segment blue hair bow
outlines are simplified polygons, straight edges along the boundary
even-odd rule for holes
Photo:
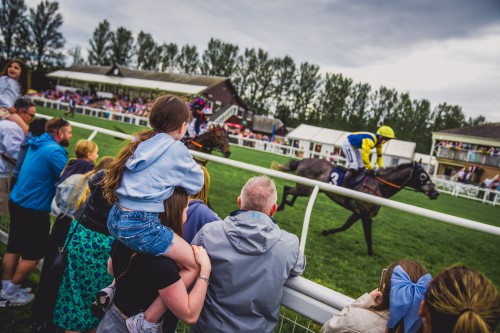
[[[399,265],[394,268],[391,278],[390,303],[389,318],[387,325],[388,328],[393,328],[402,318],[404,322],[404,333],[414,333],[418,331],[422,323],[418,313],[421,302],[424,298],[428,285],[432,278],[430,274],[428,273],[421,277],[416,283],[412,282],[409,276],[400,265]]]

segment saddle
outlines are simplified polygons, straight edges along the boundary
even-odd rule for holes
[[[334,166],[331,171],[329,176],[328,183],[334,185],[338,186],[342,186],[347,169],[347,168],[344,167],[339,165],[338,166]],[[348,188],[354,189],[352,188],[354,188],[359,184],[363,182],[368,175],[363,172],[357,172],[357,174],[351,180],[348,184]]]

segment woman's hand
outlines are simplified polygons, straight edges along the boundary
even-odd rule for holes
[[[380,303],[382,300],[383,295],[382,294],[379,290],[378,288],[374,290],[369,294],[372,298],[375,303],[376,304]]]
[[[200,274],[203,275],[209,275],[211,271],[211,263],[208,255],[205,249],[201,246],[192,245],[193,252],[195,259],[197,263],[200,267]]]

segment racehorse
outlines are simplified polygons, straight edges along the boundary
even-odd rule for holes
[[[414,162],[400,165],[396,167],[385,168],[378,170],[376,175],[365,175],[362,171],[351,183],[351,188],[358,191],[386,198],[391,197],[405,187],[410,187],[425,194],[431,199],[437,199],[439,194],[429,176],[419,163]],[[324,192],[330,199],[353,213],[341,227],[321,231],[323,235],[334,234],[348,229],[361,218],[363,224],[364,234],[368,249],[368,255],[373,255],[372,242],[372,220],[379,212],[381,206],[329,192]],[[309,158],[300,160],[292,160],[284,165],[273,162],[272,169],[283,171],[295,171],[298,176],[325,182],[329,182],[335,185],[342,184],[341,179],[345,171],[345,167],[334,166],[328,161],[315,158]],[[277,210],[283,210],[286,204],[293,206],[298,196],[310,196],[314,188],[297,183],[295,187],[284,186],[283,198]],[[292,201],[286,201],[288,195],[292,195]]]
[[[228,141],[227,132],[221,126],[217,125],[215,126],[210,126],[208,131],[198,136],[194,139],[189,139],[185,140],[185,145],[188,147],[186,148],[205,153],[211,154],[213,150],[217,150],[221,152],[225,158],[230,157],[230,147]]]

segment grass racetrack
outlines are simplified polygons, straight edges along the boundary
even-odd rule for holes
[[[381,269],[393,261],[402,258],[413,258],[425,265],[432,275],[453,264],[463,264],[484,273],[500,290],[500,237],[383,207],[373,223],[373,256],[368,256],[361,223],[357,222],[347,231],[330,236],[323,236],[319,233],[324,229],[341,226],[349,216],[349,212],[328,199],[324,194],[319,194],[312,213],[306,248],[307,265],[304,277],[354,298],[377,287]],[[408,190],[403,190],[392,198],[398,201],[500,227],[500,207],[443,194],[436,200],[431,201],[423,194]],[[210,200],[212,207],[221,218],[237,208],[236,199],[242,186],[253,173],[213,162],[209,162],[207,166],[211,176]],[[298,198],[294,207],[287,206],[284,211],[277,212],[275,216],[277,223],[284,229],[300,236],[308,198]],[[239,147],[231,146],[231,159],[268,168],[273,160],[284,164],[290,158]],[[135,126],[78,115],[68,120],[133,134],[143,128]],[[115,156],[125,141],[99,134],[93,139],[99,146],[99,157],[107,155]],[[25,322],[29,307],[14,309],[0,309],[0,332],[12,331],[6,329],[14,318]],[[73,156],[73,147],[78,139],[87,138],[91,132],[73,127],[73,137],[68,153]],[[38,107],[37,112],[60,117],[64,112]],[[280,201],[284,184],[294,186],[291,182],[275,179]],[[30,282],[36,290],[37,277],[33,273]]]

